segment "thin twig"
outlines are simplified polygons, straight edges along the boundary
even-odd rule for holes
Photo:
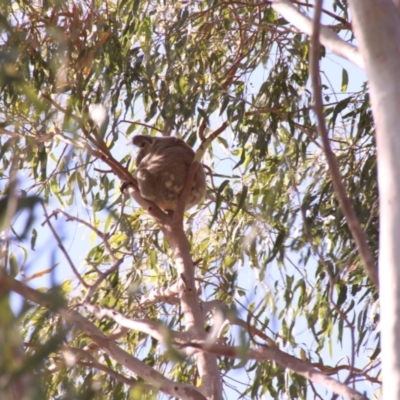
[[[81,219],[77,217],[71,215],[64,211],[60,209],[56,209],[55,212],[63,214],[67,219],[67,221],[75,221],[82,224],[92,230],[103,242],[106,250],[111,259],[115,262],[119,260],[118,259],[114,254],[112,250],[111,246],[108,241],[107,235],[103,234],[100,230],[96,228],[84,220]]]
[[[328,10],[324,9],[320,10],[327,15],[335,19],[343,24],[347,29],[352,30],[352,28],[351,23],[344,18],[341,17]],[[300,2],[298,1],[292,0],[292,3],[300,6],[309,7],[314,7],[314,5],[307,3]]]
[[[111,274],[116,271],[123,262],[124,258],[118,259],[115,255],[108,240],[107,235],[104,234],[99,230],[85,221],[77,217],[75,217],[65,212],[60,209],[57,209],[56,212],[61,213],[67,218],[67,221],[72,220],[82,224],[90,229],[95,232],[98,237],[102,240],[105,247],[107,253],[113,261],[114,264],[108,269],[104,272],[100,273],[100,275],[94,283],[90,287],[88,291],[83,300],[84,303],[90,300],[94,293],[103,281]]]
[[[52,225],[50,221],[50,219],[54,214],[54,213],[49,216],[45,207],[44,203],[42,203],[42,205],[46,219],[42,224],[42,226],[46,223],[47,223],[53,235],[57,242],[59,247],[67,260],[73,272],[79,281],[85,288],[89,288],[89,286],[83,279],[74,264],[71,259],[60,238]]]
[[[133,125],[138,125],[149,128],[149,129],[153,129],[161,133],[164,131],[156,127],[139,121],[121,120],[120,123],[127,123]]]
[[[50,374],[53,374],[55,369],[71,367],[66,365],[65,359],[73,357],[73,361],[74,365],[78,365],[104,372],[115,379],[131,387],[139,387],[142,389],[151,390],[156,389],[150,385],[145,384],[134,379],[121,374],[110,368],[100,363],[91,355],[89,351],[80,348],[68,346],[61,346],[60,349],[62,355],[54,357],[54,366],[46,371]],[[41,347],[36,343],[25,342],[23,346],[36,349]],[[88,359],[90,361],[81,361],[84,359]]]
[[[79,148],[83,148],[93,156],[101,160],[111,167],[114,173],[121,179],[127,180],[136,186],[136,181],[127,168],[123,167],[119,162],[114,159],[106,144],[99,134],[94,122],[90,117],[82,118],[72,114],[69,116],[80,125],[79,126],[87,140],[95,147],[95,149],[91,148],[88,144],[68,138],[60,133],[55,136],[58,137],[65,142]],[[52,96],[45,93],[41,96],[62,113],[67,114],[67,110],[50,97]],[[90,133],[85,127],[85,120],[91,129]],[[92,137],[91,132],[93,133],[94,137]]]
[[[54,270],[58,265],[58,263],[56,263],[50,268],[43,270],[42,270],[27,277],[25,275],[23,281],[26,282],[36,279],[53,272]],[[22,273],[21,271],[21,275],[23,275]]]
[[[323,400],[323,398],[319,395],[314,386],[313,382],[309,381],[311,387],[314,393],[314,399],[320,398],[319,399]]]
[[[83,366],[96,369],[105,373],[112,377],[118,381],[123,383],[131,387],[139,388],[146,391],[153,390],[158,390],[152,386],[138,381],[134,379],[121,374],[110,368],[100,363],[95,360],[91,360],[91,362],[79,361],[78,360],[77,364]]]

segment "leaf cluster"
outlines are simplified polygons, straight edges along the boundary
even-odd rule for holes
[[[117,1],[53,1],[0,2],[0,178],[2,221],[12,216],[11,230],[23,223],[24,233],[4,242],[6,271],[25,275],[37,263],[35,251],[52,252],[51,263],[59,272],[51,277],[51,285],[60,286],[70,306],[79,306],[84,288],[65,271],[71,269],[63,255],[40,245],[49,231],[33,221],[39,220],[34,200],[41,197],[50,213],[61,207],[76,219],[57,216],[66,240],[72,240],[73,261],[89,286],[114,264],[109,248],[122,265],[102,282],[91,299],[94,304],[112,308],[130,318],[158,320],[174,332],[186,329],[181,309],[172,298],[148,304],[141,300],[156,289],[170,287],[178,278],[171,252],[154,220],[119,192],[117,179],[95,153],[97,142],[92,140],[95,127],[116,159],[133,171],[132,150],[126,146],[132,135],[172,131],[193,146],[198,145],[199,127],[210,133],[227,121],[227,130],[214,141],[204,160],[210,169],[207,196],[202,205],[188,216],[186,227],[194,260],[199,260],[196,273],[203,302],[219,299],[234,316],[247,319],[284,351],[327,368],[345,365],[347,369],[333,371],[340,380],[348,375],[360,389],[367,382],[378,382],[380,342],[375,331],[379,318],[377,291],[368,280],[334,190],[317,133],[308,82],[308,37],[294,30],[265,3],[210,1],[201,2]],[[117,379],[89,365],[90,356],[125,377],[127,370],[105,354],[95,353],[70,364],[61,354],[63,346],[73,349],[91,345],[82,333],[68,326],[54,313],[44,313],[39,307],[25,308],[7,324],[24,323],[23,339],[41,385],[36,398],[111,398],[155,398],[158,388],[148,389],[140,379],[129,389]],[[350,75],[341,71],[343,93],[337,93],[324,81],[325,115],[340,172],[375,259],[378,255],[379,223],[374,128],[367,89],[362,85],[357,92],[346,92]],[[308,381],[273,362],[258,362],[220,357],[219,362],[226,391],[259,399],[267,393],[273,398],[304,398],[315,389]],[[131,330],[118,341],[123,348],[171,379],[197,386],[196,365],[192,358],[183,359],[174,349],[139,331]],[[246,329],[232,326],[223,333],[227,343],[247,347],[256,346]],[[108,108],[105,120],[97,128],[90,118],[90,105],[101,104]],[[81,219],[104,235],[100,237],[90,228],[81,247],[76,240]],[[114,333],[115,321],[87,316],[106,334]],[[1,368],[16,378],[24,370],[2,361]],[[336,12],[346,19],[347,5],[335,1]],[[12,213],[11,188],[21,200]],[[13,343],[9,335],[0,342]],[[210,316],[207,329],[216,322]],[[355,367],[362,372],[351,375]],[[6,296],[2,302],[13,303]]]

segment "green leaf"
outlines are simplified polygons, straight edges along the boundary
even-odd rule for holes
[[[241,193],[240,193],[237,207],[233,215],[232,216],[232,220],[234,219],[239,212],[243,207],[245,203],[247,196],[248,191],[248,187],[245,185],[243,185]]]
[[[207,125],[209,125],[208,116],[206,112],[202,109],[199,107],[198,106],[197,110],[202,118],[205,120]]]
[[[351,97],[347,97],[347,98],[338,102],[334,109],[332,118],[330,120],[330,126],[335,126],[336,119],[339,113],[341,112],[347,107],[351,100]]]
[[[35,250],[35,246],[37,237],[37,231],[36,229],[32,229],[31,240],[31,249],[34,250]]]
[[[347,70],[343,68],[342,71],[342,79],[341,88],[341,92],[345,92],[347,91],[348,83],[348,75]]]
[[[210,228],[216,220],[218,216],[218,211],[221,205],[222,201],[222,199],[221,194],[225,187],[229,184],[229,180],[224,180],[219,187],[217,194],[216,205],[215,205],[213,217],[210,223]]]
[[[10,276],[13,277],[17,276],[19,273],[19,267],[18,262],[14,254],[12,252],[9,256],[9,260],[8,258],[9,264]]]
[[[337,301],[337,306],[341,306],[347,299],[347,287],[344,285],[340,285],[338,298]]]

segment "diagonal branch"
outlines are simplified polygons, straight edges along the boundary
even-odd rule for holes
[[[42,224],[42,226],[47,223],[53,235],[57,242],[59,247],[67,260],[74,274],[79,281],[85,288],[89,288],[89,285],[84,281],[79,272],[72,261],[71,257],[69,255],[56,231],[52,225],[50,221],[50,219],[54,214],[54,213],[49,216],[45,206],[43,202],[42,205],[46,219]]]
[[[132,184],[127,185],[127,190],[130,196],[143,208],[155,219],[157,223],[162,224],[169,224],[172,220],[171,216],[162,211],[156,204],[150,201],[145,199],[141,196],[139,191],[137,187]]]
[[[326,9],[322,9],[322,12],[327,15],[338,21],[346,27],[346,28],[351,30],[351,23],[346,20],[346,19],[341,17],[330,11]],[[301,2],[294,0],[291,1],[295,4],[296,4],[300,6],[309,7],[313,7],[313,5],[308,3]]]
[[[342,180],[335,156],[330,146],[323,110],[322,90],[320,82],[319,69],[319,55],[320,19],[322,4],[322,0],[316,0],[315,13],[313,24],[313,33],[311,39],[310,62],[310,72],[314,97],[314,108],[318,124],[318,132],[321,138],[329,169],[334,187],[340,202],[341,209],[346,219],[348,226],[355,241],[364,267],[372,283],[378,288],[379,286],[378,268],[367,244],[367,236],[361,227],[355,211],[349,198]]]
[[[77,122],[85,137],[94,148],[85,143],[80,140],[71,139],[62,135],[59,131],[55,136],[67,143],[87,150],[90,154],[106,163],[118,177],[119,179],[123,179],[128,181],[135,185],[137,180],[130,174],[128,169],[123,166],[117,161],[115,160],[105,142],[99,134],[94,122],[90,117],[86,116],[85,118],[76,116],[71,113],[70,118]],[[47,101],[59,111],[67,115],[67,110],[59,104],[47,94],[43,93],[41,97]],[[85,128],[86,124],[88,124],[90,128],[90,132]],[[87,113],[87,109],[83,110]]]
[[[87,351],[80,348],[68,346],[61,346],[60,348],[61,356],[56,357],[54,360],[55,364],[53,368],[49,368],[49,372],[53,373],[54,369],[66,368],[70,367],[69,363],[75,364],[89,368],[92,368],[105,373],[117,380],[131,387],[137,387],[143,390],[149,391],[150,390],[158,390],[154,387],[143,383],[135,379],[126,376],[100,363]],[[31,348],[31,344],[25,344],[27,345]],[[34,347],[38,347],[40,346],[35,344]]]
[[[185,400],[206,400],[206,398],[196,389],[190,385],[173,381],[167,378],[162,374],[122,349],[105,335],[91,322],[74,310],[61,307],[57,311],[65,320],[83,332],[98,345],[100,349],[113,358],[119,363],[151,384],[158,388],[163,392],[173,397],[178,397]],[[31,288],[8,276],[4,275],[0,277],[0,292],[8,290],[15,292],[19,294],[30,301],[47,308],[51,307],[53,296],[49,296]]]
[[[170,338],[176,340],[181,341],[185,339],[186,335],[180,332],[172,331],[160,321],[156,321],[148,319],[131,319],[126,317],[113,309],[102,307],[85,302],[84,307],[98,319],[101,319],[105,317],[109,318],[113,320],[122,327],[141,332],[147,334],[161,342],[167,344]]]
[[[104,280],[111,274],[117,270],[124,260],[123,258],[118,259],[115,255],[108,240],[107,235],[103,234],[101,231],[85,221],[79,218],[72,216],[60,209],[57,209],[56,212],[61,213],[67,218],[67,221],[74,220],[82,224],[90,229],[95,232],[98,237],[103,241],[106,251],[109,256],[113,261],[113,265],[108,269],[104,272],[99,274],[100,275],[94,283],[90,287],[87,293],[84,298],[83,303],[89,301],[92,296],[97,289]]]

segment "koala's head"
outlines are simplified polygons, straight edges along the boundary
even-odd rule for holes
[[[136,164],[138,166],[144,157],[151,152],[166,151],[171,148],[183,148],[186,152],[188,151],[194,155],[193,151],[182,139],[174,137],[155,137],[144,135],[138,135],[133,137],[132,142],[133,144],[141,149],[137,155]]]
[[[136,164],[139,165],[141,160],[150,152],[154,145],[157,139],[157,138],[145,135],[138,135],[133,137],[132,142],[133,144],[141,149],[137,155]]]

